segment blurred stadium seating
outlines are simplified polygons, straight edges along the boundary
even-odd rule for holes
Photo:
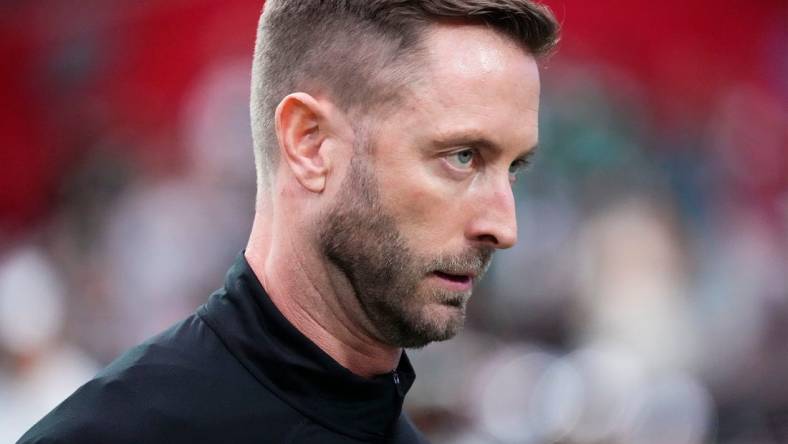
[[[533,167],[517,184],[520,245],[497,255],[489,276],[471,303],[467,330],[454,340],[411,353],[419,376],[406,406],[434,443],[782,444],[788,441],[788,163],[788,4],[780,0],[739,1],[669,0],[658,2],[614,0],[548,0],[565,27],[560,51],[544,67],[540,152]],[[225,269],[244,244],[253,212],[254,179],[247,110],[249,69],[260,0],[70,1],[24,2],[0,1],[0,394],[0,442],[11,442],[54,405],[120,352],[194,310],[221,281]]]

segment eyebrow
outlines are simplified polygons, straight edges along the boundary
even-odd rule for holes
[[[448,148],[465,146],[482,150],[493,151],[500,154],[503,150],[499,145],[486,138],[473,134],[465,134],[455,135],[444,138],[440,138],[434,141],[435,148]],[[536,153],[539,146],[537,144],[524,150],[515,159],[515,161],[530,161]]]
[[[525,152],[520,155],[515,159],[517,160],[522,160],[526,162],[530,162],[536,154],[539,147],[538,143],[537,145],[534,145]]]

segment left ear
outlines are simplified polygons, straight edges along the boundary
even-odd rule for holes
[[[327,136],[326,129],[326,111],[320,102],[307,93],[299,92],[286,96],[277,107],[275,116],[277,137],[279,142],[280,158],[290,169],[294,176],[305,189],[315,193],[321,193],[325,188],[330,167],[330,157],[324,148],[324,142]]]

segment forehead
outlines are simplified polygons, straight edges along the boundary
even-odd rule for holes
[[[424,36],[424,48],[433,74],[450,74],[455,77],[468,80],[482,76],[495,75],[518,70],[523,74],[538,75],[534,59],[525,48],[506,35],[484,24],[439,23],[429,27]]]
[[[421,118],[428,114],[430,124],[436,132],[447,133],[463,129],[477,133],[486,133],[490,136],[517,138],[519,143],[532,145],[536,143],[536,131],[539,100],[539,73],[536,61],[526,50],[509,38],[483,25],[453,24],[439,24],[431,27],[425,35],[422,65],[417,76],[419,80],[410,87],[406,99],[408,108]]]

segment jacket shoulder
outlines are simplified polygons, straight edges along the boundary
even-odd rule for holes
[[[19,444],[50,443],[110,443],[247,442],[246,437],[259,432],[250,426],[270,423],[285,427],[299,418],[292,411],[255,380],[252,376],[225,348],[219,339],[197,315],[193,315],[143,344],[128,351],[50,412],[20,439]]]

